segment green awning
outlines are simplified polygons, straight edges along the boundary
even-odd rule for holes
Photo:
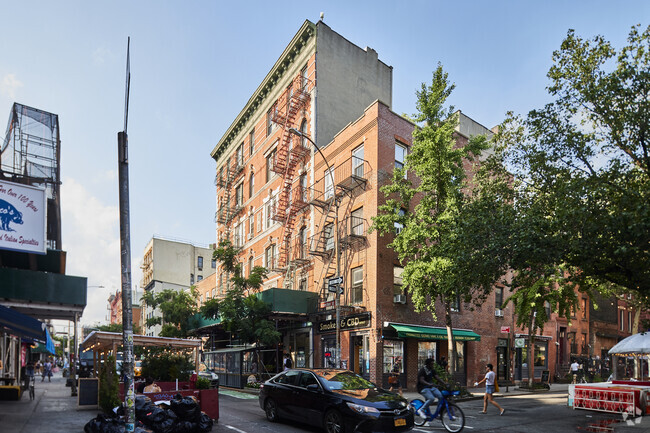
[[[397,324],[390,323],[390,326],[396,330],[399,338],[415,338],[425,340],[447,340],[447,328]],[[454,339],[457,341],[480,341],[480,335],[470,330],[466,330],[454,329],[453,332]]]

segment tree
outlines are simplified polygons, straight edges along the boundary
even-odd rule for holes
[[[546,205],[543,217],[553,221],[554,236],[561,239],[562,259],[568,265],[581,271],[572,276],[584,284],[613,284],[644,299],[650,294],[650,151],[649,147],[650,109],[650,26],[644,31],[637,25],[629,33],[628,44],[618,52],[599,35],[592,40],[583,40],[570,30],[560,48],[553,55],[553,65],[548,73],[551,83],[547,90],[555,100],[541,109],[531,111],[525,119],[513,115],[502,125],[511,131],[508,152],[509,166],[517,178]]]
[[[445,108],[445,102],[455,87],[448,82],[448,76],[440,64],[435,71],[430,85],[423,84],[417,94],[417,112],[411,120],[422,126],[413,131],[413,142],[403,170],[395,168],[391,183],[380,188],[386,198],[385,203],[379,206],[379,214],[373,218],[372,230],[378,230],[381,235],[395,235],[389,246],[395,251],[404,268],[402,275],[404,289],[410,292],[416,311],[429,311],[436,318],[436,301],[441,301],[447,330],[451,372],[455,371],[457,358],[453,335],[452,316],[452,305],[461,300],[465,301],[485,299],[494,284],[505,272],[502,260],[477,260],[482,254],[481,243],[490,237],[478,239],[472,234],[474,223],[485,224],[463,210],[472,187],[465,166],[476,168],[482,151],[489,147],[485,136],[474,136],[466,146],[457,146],[454,134],[459,120],[452,107]],[[414,173],[418,179],[414,182],[405,177],[405,171]],[[402,228],[395,234],[396,225]],[[410,209],[406,213],[400,209]],[[470,237],[474,243],[468,243]]]
[[[187,338],[189,329],[192,328],[192,316],[197,313],[197,294],[193,285],[188,291],[179,291],[167,289],[155,294],[151,291],[146,291],[142,297],[142,301],[152,308],[159,308],[163,315],[146,319],[146,326],[162,325],[162,330],[159,336],[170,337]]]
[[[237,260],[238,251],[229,240],[222,240],[214,253],[213,258],[221,263],[229,278],[229,283],[226,295],[222,300],[212,299],[206,302],[200,309],[201,314],[207,319],[220,317],[225,329],[229,331],[242,342],[254,343],[258,348],[262,345],[276,345],[280,340],[281,334],[276,330],[273,322],[267,319],[271,312],[270,306],[257,297],[255,293],[258,291],[267,275],[266,268],[257,266],[250,270],[250,274],[246,277],[242,275],[242,266]]]

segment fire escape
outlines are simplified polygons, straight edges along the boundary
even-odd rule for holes
[[[236,197],[233,201],[233,194],[232,190],[234,185],[239,179],[244,169],[243,158],[236,155],[232,161],[228,161],[225,166],[225,171],[222,167],[217,175],[215,182],[217,186],[223,188],[224,194],[219,207],[215,215],[215,221],[226,226],[226,231],[230,231],[229,224],[236,215],[243,209],[242,204]]]
[[[291,245],[296,217],[308,204],[305,199],[305,188],[301,185],[294,186],[294,181],[296,169],[311,153],[310,147],[304,145],[303,140],[293,139],[290,129],[296,127],[299,114],[310,103],[310,93],[313,88],[313,82],[302,76],[297,76],[291,83],[275,103],[272,109],[272,120],[282,128],[282,135],[276,150],[276,154],[272,169],[276,173],[282,176],[282,186],[272,219],[279,222],[283,225],[283,231],[279,247],[279,255],[277,263],[277,269],[286,270],[288,275],[291,271],[290,265],[305,264],[306,261],[291,262]]]

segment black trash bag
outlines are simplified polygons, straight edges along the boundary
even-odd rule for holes
[[[172,433],[175,431],[176,419],[172,418],[168,418],[160,422],[152,424],[149,428],[155,433]]]
[[[84,433],[125,433],[125,426],[124,422],[116,418],[112,418],[104,414],[99,414],[97,417],[87,423],[84,427]]]
[[[151,406],[150,411],[144,414],[139,420],[143,422],[147,426],[151,426],[157,423],[159,423],[168,419],[167,411],[161,408],[155,406]]]
[[[101,433],[126,433],[126,427],[124,422],[120,420],[116,419],[110,419],[102,425],[102,429]]]
[[[154,405],[148,397],[141,396],[137,396],[135,402],[134,401],[135,415],[137,420],[143,420],[148,413],[151,413],[156,406]]]
[[[201,433],[206,433],[211,431],[213,427],[213,420],[206,413],[202,412],[198,423],[198,432]]]
[[[134,433],[154,433],[153,430],[150,430],[144,427],[135,427]]]
[[[170,401],[171,409],[175,412],[178,417],[180,421],[187,421],[198,422],[200,417],[201,412],[200,407],[196,399],[192,396],[188,396],[181,399],[175,399]]]
[[[172,432],[170,433],[194,433],[198,431],[198,423],[190,421],[185,421],[181,420],[176,423]]]
[[[97,419],[98,418],[92,418],[84,427],[84,433],[101,433],[101,428],[102,422]]]

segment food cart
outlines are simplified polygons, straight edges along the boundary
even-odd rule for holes
[[[582,409],[613,413],[618,413],[628,416],[642,416],[650,413],[650,405],[648,401],[650,397],[650,380],[646,380],[648,376],[648,362],[650,351],[650,332],[633,335],[621,341],[610,350],[609,354],[614,356],[614,365],[618,365],[618,357],[633,358],[636,365],[634,377],[628,380],[624,380],[620,377],[616,377],[611,382],[583,384],[569,384],[568,405],[576,409]]]

